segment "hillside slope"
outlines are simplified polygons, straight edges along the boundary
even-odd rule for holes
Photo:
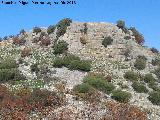
[[[60,119],[67,120],[72,120],[77,119],[82,120],[93,119],[106,120],[110,119],[117,120],[117,119],[124,120],[146,120],[144,119],[156,120],[160,119],[160,97],[148,98],[153,91],[160,95],[159,79],[160,71],[158,71],[158,63],[160,66],[160,54],[154,52],[150,48],[142,46],[136,42],[136,38],[131,29],[126,32],[121,28],[114,24],[101,22],[99,23],[87,22],[89,23],[76,22],[66,23],[62,20],[55,26],[50,26],[50,28],[35,28],[29,32],[24,31],[16,36],[9,37],[7,40],[0,42],[0,49],[1,53],[0,58],[1,61],[0,66],[1,72],[0,70],[2,85],[7,87],[10,91],[17,95],[17,91],[26,89],[26,87],[34,91],[34,89],[45,89],[49,91],[53,91],[57,93],[56,103],[51,103],[55,100],[51,99],[50,102],[49,107],[44,106],[35,110],[29,110],[32,114],[28,115],[25,110],[14,109],[21,106],[17,106],[13,107],[10,116],[12,120],[13,118],[12,112],[18,111],[22,114],[15,114],[25,119],[38,119],[42,118],[48,120]],[[17,72],[9,78],[10,72],[2,72],[7,69],[11,70],[12,62],[10,62],[15,60],[16,67],[12,67],[20,72],[19,73],[22,77],[16,76]],[[119,90],[123,93],[118,93],[118,95],[114,96],[114,91]],[[5,114],[4,110],[6,106],[2,106],[4,114],[0,117],[4,118]],[[44,97],[46,95],[39,95],[40,99]],[[66,55],[71,58],[66,59]],[[82,85],[82,88],[76,87],[81,85]],[[5,65],[5,61],[9,61]],[[125,75],[130,71],[129,75]],[[26,101],[22,96],[22,100]],[[26,105],[31,104],[27,102]],[[8,64],[9,68],[6,68]]]

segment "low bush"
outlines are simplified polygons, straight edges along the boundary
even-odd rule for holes
[[[50,34],[54,32],[56,27],[55,25],[52,25],[47,28],[47,33]]]
[[[159,80],[160,78],[160,65],[154,72],[156,75]]]
[[[51,44],[51,40],[50,40],[49,36],[44,36],[46,37],[42,37],[41,40],[41,45],[47,46]]]
[[[65,64],[63,58],[60,58],[58,57],[54,59],[53,63],[53,67],[56,67],[60,68],[64,66],[65,66]]]
[[[79,98],[83,100],[87,101],[91,103],[99,102],[100,100],[100,95],[98,91],[91,86],[86,83],[81,83],[83,84],[78,85],[73,88],[73,92],[74,94],[77,98],[75,99],[79,99]]]
[[[110,36],[109,37],[105,37],[102,42],[102,45],[104,45],[104,47],[108,47],[107,46],[112,44],[113,40]]]
[[[141,70],[145,69],[146,65],[146,60],[142,58],[137,58],[134,64],[134,67],[139,70]]]
[[[87,23],[85,23],[83,24],[84,28],[84,29],[79,30],[82,32],[80,33],[87,34],[88,26],[87,28]]]
[[[92,91],[92,88],[89,84],[83,83],[81,84],[80,84],[76,86],[75,86],[73,90],[77,92],[78,93],[88,93],[91,89]]]
[[[160,58],[154,58],[156,59],[152,59],[152,65],[154,66],[158,66],[159,65],[160,67]]]
[[[148,82],[148,87],[151,88],[155,91],[160,91],[160,87],[158,86],[159,85],[154,82],[150,82],[149,84]]]
[[[18,45],[24,45],[26,41],[25,39],[21,39],[17,37],[15,37],[11,40],[13,40],[13,44]]]
[[[13,69],[0,69],[0,80],[1,82],[5,82],[11,80],[13,80],[15,75],[15,70]]]
[[[154,92],[149,93],[149,97],[148,98],[152,103],[152,104],[156,105],[160,105],[160,92],[152,91]]]
[[[33,29],[33,33],[36,33],[37,34],[41,32],[42,31],[41,28],[37,27],[34,27]]]
[[[87,42],[86,35],[85,37],[84,35],[80,37],[80,41],[82,44],[86,44]]]
[[[9,59],[5,59],[7,60],[2,60],[0,63],[0,69],[6,69],[17,68],[18,66],[15,60]]]
[[[60,67],[60,68],[64,66],[66,67],[70,67],[69,66],[71,62],[71,61],[75,60],[79,60],[80,62],[80,58],[72,54],[66,54],[65,56],[60,58],[61,57],[56,57],[54,61],[53,62],[53,66],[56,67]]]
[[[21,74],[19,70],[12,68],[14,69],[0,69],[0,82],[6,82],[12,80],[18,80],[25,79],[25,77]]]
[[[137,31],[135,27],[130,27],[132,28],[128,29],[132,31],[134,36],[135,36],[135,39],[138,44],[143,45],[145,41],[143,35],[139,32]]]
[[[134,82],[132,85],[133,88],[136,92],[141,93],[147,93],[148,91],[149,90],[145,87],[146,86],[138,82]]]
[[[124,52],[125,57],[129,57],[131,52],[131,50],[130,49],[126,49]]]
[[[62,105],[64,102],[61,96],[56,93],[53,90],[52,92],[47,90],[33,89],[33,91],[28,88],[22,88],[17,90],[19,91],[14,91],[14,94],[7,89],[6,87],[2,86],[0,86],[0,92],[1,90],[0,97],[0,106],[1,118],[4,119],[14,119],[19,120],[24,119],[22,120],[27,120],[26,116],[27,117],[29,117],[32,112],[39,113],[47,115],[48,114],[46,109],[50,108],[50,107],[54,108],[58,106],[58,107]],[[18,115],[20,114],[15,114],[18,116],[16,117],[13,113],[17,112],[18,110],[18,113],[23,113],[23,115],[26,117],[22,118]],[[7,114],[6,112],[7,110]]]
[[[72,23],[72,20],[68,18],[66,18],[61,20],[57,23],[56,28],[57,26],[57,34],[56,32],[57,36],[58,37],[59,37],[65,34],[68,26],[70,26],[70,23]]]
[[[125,21],[121,20],[118,20],[117,23],[117,27],[121,28],[121,29],[125,28]]]
[[[21,31],[20,29],[20,34],[24,35],[26,32],[23,28]]]
[[[154,53],[159,53],[159,51],[155,48],[151,48],[151,51]]]
[[[143,111],[138,108],[138,107],[130,105],[126,103],[122,103],[110,101],[105,104],[107,109],[109,109],[110,113],[110,114],[105,116],[104,119],[105,120],[147,120],[147,116],[146,112]]]
[[[124,39],[126,40],[130,40],[132,38],[129,36],[125,36]]]
[[[155,78],[151,75],[153,74],[147,74],[144,76],[144,80],[146,83],[155,82]]]
[[[54,48],[54,52],[52,53],[57,54],[61,54],[65,52],[67,49],[68,51],[68,43],[64,41],[59,41],[58,43],[54,45],[53,50]]]
[[[146,60],[148,59],[143,55],[139,55],[138,54],[137,59],[141,59]]]
[[[67,67],[70,65],[71,61],[77,60],[80,61],[80,58],[79,57],[72,54],[66,54],[63,59],[64,61],[64,66]]]
[[[35,72],[38,73],[39,71],[38,64],[33,64],[30,66],[31,72]]]
[[[31,50],[29,48],[25,47],[22,51],[21,49],[21,57],[26,57],[31,55]]]
[[[132,71],[129,71],[125,73],[124,76],[125,79],[133,81],[137,81],[139,78],[138,74]]]
[[[129,101],[131,97],[131,94],[127,92],[119,90],[116,90],[112,92],[112,94],[111,98],[116,100],[116,101],[125,103]]]
[[[69,69],[73,70],[77,70],[86,71],[86,72],[90,71],[91,67],[91,65],[90,61],[80,60],[75,60],[71,61],[71,62],[68,67]]]
[[[85,77],[83,81],[85,82],[83,83],[86,83],[90,85],[98,90],[102,91],[108,94],[112,91],[114,90],[115,86],[111,83],[107,82],[105,79],[101,79],[104,77],[99,76],[95,76],[89,75]]]

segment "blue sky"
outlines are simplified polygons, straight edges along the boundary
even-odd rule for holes
[[[125,20],[126,24],[126,26],[130,27],[133,26],[137,28],[144,36],[145,40],[145,45],[149,46],[150,47],[154,47],[160,50],[160,0],[74,0],[78,3],[75,5],[51,5],[53,6],[45,5],[36,5],[30,4],[23,6],[19,4],[13,5],[6,5],[0,4],[0,37],[3,37],[7,35],[12,35],[16,34],[22,29],[29,30],[33,28],[35,26],[46,27],[53,24],[56,24],[60,19],[68,17],[74,20],[75,21],[90,22],[88,21],[95,22],[107,22],[116,23],[117,20],[121,19]],[[33,0],[36,1],[61,1],[59,0]],[[30,2],[32,1],[30,0],[26,0]],[[17,0],[12,0],[15,1],[19,1]]]

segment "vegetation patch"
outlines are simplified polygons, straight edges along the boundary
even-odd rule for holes
[[[69,24],[73,22],[72,21],[70,18],[66,18],[61,20],[57,23],[56,28],[57,26],[57,31],[56,35],[57,33],[57,38],[58,38],[66,33],[67,27],[71,25]]]
[[[129,71],[125,73],[124,76],[125,79],[133,81],[137,81],[139,79],[139,75],[136,73],[132,71]]]
[[[112,94],[111,98],[116,100],[117,101],[125,103],[129,101],[131,97],[131,94],[127,92],[119,90],[116,90],[112,92]]]
[[[113,40],[110,36],[109,37],[105,37],[102,42],[102,45],[104,45],[104,47],[108,47],[107,46],[112,44]]]
[[[4,59],[6,60],[2,60],[0,63],[0,69],[6,69],[17,68],[18,66],[16,63],[16,61],[11,59]]]
[[[54,48],[54,52],[53,53],[57,55],[57,54],[61,54],[68,50],[68,43],[64,41],[59,41],[58,43],[54,45],[53,50]]]
[[[47,33],[50,34],[54,32],[56,27],[55,25],[52,25],[47,28]]]
[[[148,91],[149,90],[145,87],[146,86],[138,82],[134,82],[132,85],[133,88],[136,92],[141,93],[147,93]]]
[[[160,105],[160,92],[159,91],[157,92],[158,91],[154,91],[150,93],[149,92],[149,96],[148,99],[155,105]]]
[[[132,31],[134,36],[135,36],[135,39],[138,44],[143,45],[145,41],[143,35],[134,27],[130,27],[132,28],[128,29]]]
[[[53,62],[53,66],[56,67],[60,68],[64,66],[65,67],[69,68],[71,70],[77,70],[86,71],[86,72],[90,71],[91,67],[91,62],[89,61],[84,60],[80,60],[80,58],[76,56],[71,54],[67,54],[67,55],[63,57],[59,57],[55,58],[55,60]]]
[[[136,60],[134,66],[136,69],[141,70],[145,69],[146,65],[146,58],[142,56],[139,56]]]
[[[155,91],[160,91],[160,87],[158,86],[159,85],[154,82],[150,82],[149,84],[148,82],[148,87],[151,88]]]
[[[98,90],[108,94],[112,92],[110,91],[113,91],[115,87],[113,84],[108,82],[104,79],[102,78],[104,77],[98,76],[87,75],[84,79],[84,81],[83,79],[84,83],[86,83],[90,85]]]
[[[72,60],[74,61],[70,61],[72,62],[70,63],[68,68],[72,70],[77,70],[86,71],[86,72],[90,71],[91,67],[91,65],[90,61],[82,60]]]
[[[147,83],[155,82],[155,78],[151,75],[153,74],[146,74],[144,77],[144,81]]]

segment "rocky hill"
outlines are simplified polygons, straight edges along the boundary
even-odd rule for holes
[[[40,28],[36,27],[29,31],[21,30],[20,34],[15,36],[11,36],[0,42],[0,49],[1,53],[0,58],[0,79],[1,83],[0,92],[1,119],[11,119],[24,120],[33,119],[38,120],[42,119],[47,120],[100,120],[160,120],[160,89],[159,85],[160,77],[160,53],[154,48],[149,48],[142,45],[138,40],[143,40],[142,35],[135,29],[130,29],[126,28],[123,21],[119,21],[115,24],[101,22],[99,23],[91,23],[73,22],[69,19],[63,19],[55,25],[50,26],[47,28]]]

